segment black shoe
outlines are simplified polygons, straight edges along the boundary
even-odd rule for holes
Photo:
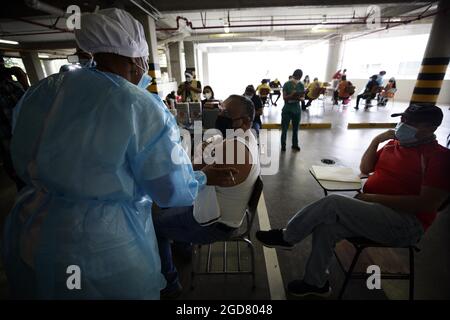
[[[183,288],[179,282],[177,280],[177,283],[169,288],[167,287],[160,291],[160,299],[169,300],[178,298],[182,293],[183,292]]]
[[[284,146],[282,146],[281,149],[282,152],[285,152],[286,151],[286,147]]]
[[[291,146],[292,150],[299,152],[301,149],[299,146],[292,146],[292,148]]]
[[[355,107],[353,108],[357,110],[360,108],[357,106]]]
[[[275,103],[272,104],[275,106],[277,106],[277,104]]]
[[[283,231],[280,229],[272,229],[274,230],[264,231],[257,231],[256,233],[256,237],[264,246],[272,248],[277,248],[286,250],[290,250],[295,246],[283,240]]]
[[[325,285],[321,288],[311,285],[308,284],[302,280],[294,280],[289,283],[287,289],[289,293],[295,296],[301,297],[309,295],[313,295],[323,297],[329,297],[331,294],[331,288],[328,281],[327,281]]]

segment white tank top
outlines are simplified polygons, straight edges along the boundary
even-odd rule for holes
[[[245,212],[252,193],[254,185],[260,173],[260,168],[258,148],[256,139],[250,130],[246,137],[248,137],[248,142],[240,137],[232,137],[242,144],[250,151],[251,162],[252,166],[246,179],[240,184],[230,187],[206,186],[199,194],[194,204],[194,217],[197,222],[202,225],[208,225],[216,222],[220,222],[234,228],[240,227],[243,221]]]

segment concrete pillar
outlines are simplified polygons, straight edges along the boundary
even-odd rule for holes
[[[185,59],[186,64],[186,68],[194,68],[195,70],[195,56],[194,43],[191,41],[184,41],[183,43],[184,47]]]
[[[425,103],[436,104],[447,68],[450,58],[450,37],[449,33],[450,27],[450,1],[446,0],[440,0],[438,6],[438,13],[434,18],[430,34],[422,63],[411,99],[411,103]]]
[[[169,79],[169,81],[172,81],[173,78],[171,66],[171,58],[170,53],[169,46],[167,43],[164,47],[167,63],[167,71]]]
[[[21,52],[21,56],[29,79],[32,86],[33,85],[35,84],[39,81],[45,78],[45,74],[41,64],[41,61],[38,56],[38,52],[34,51],[30,51],[28,52]]]
[[[203,52],[202,55],[202,62],[203,80],[203,84],[205,85],[209,85],[209,74],[208,57],[208,52]]]
[[[149,70],[148,74],[152,77],[152,81],[147,90],[155,94],[159,94],[162,98],[162,93],[158,86],[160,84],[161,74],[159,63],[159,58],[158,54],[157,41],[156,28],[154,19],[147,15],[141,14],[140,13],[136,15],[136,19],[143,25],[145,35],[149,50]]]
[[[52,61],[50,60],[44,60],[42,61],[43,63],[46,76],[49,76],[59,71],[60,70],[55,71],[53,65]]]
[[[339,69],[341,62],[343,46],[342,38],[343,39],[342,35],[339,35],[329,40],[329,47],[327,63],[325,78],[325,81],[330,81],[335,72]]]
[[[170,60],[172,76],[178,83],[179,84],[183,82],[184,80],[185,62],[183,46],[183,42],[179,41],[178,42],[174,42],[169,44]]]

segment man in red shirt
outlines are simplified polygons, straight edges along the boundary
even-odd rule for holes
[[[402,117],[395,130],[389,130],[375,137],[361,159],[360,169],[363,174],[370,174],[362,192],[352,198],[339,195],[330,195],[303,208],[289,221],[285,229],[275,229],[267,231],[257,231],[256,238],[266,246],[291,250],[295,244],[305,239],[308,235],[313,234],[312,249],[307,264],[303,280],[294,280],[288,284],[288,290],[292,295],[302,296],[310,294],[325,296],[332,292],[327,280],[328,270],[333,254],[334,245],[342,239],[350,237],[363,237],[379,243],[395,246],[406,246],[416,244],[433,221],[438,210],[448,198],[450,194],[450,150],[438,144],[434,132],[442,122],[443,114],[439,107],[430,105],[410,105],[405,112],[391,115]],[[385,141],[390,141],[378,151],[379,145]]]

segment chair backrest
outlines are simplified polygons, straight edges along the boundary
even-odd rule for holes
[[[218,108],[214,109],[210,109],[204,108],[202,114],[203,127],[204,129],[208,129],[215,128],[215,123],[220,111]]]
[[[190,123],[189,112],[189,104],[187,103],[176,103],[175,109],[177,110],[177,121],[179,125],[187,125]]]
[[[259,175],[257,179],[255,182],[252,193],[249,200],[247,209],[246,213],[247,217],[247,225],[245,230],[243,234],[240,235],[245,236],[249,234],[255,218],[257,212],[257,208],[263,189],[263,182],[260,176]]]
[[[197,102],[191,102],[190,104],[189,102],[189,107],[190,119],[192,123],[195,121],[202,121],[202,108],[201,103]]]

